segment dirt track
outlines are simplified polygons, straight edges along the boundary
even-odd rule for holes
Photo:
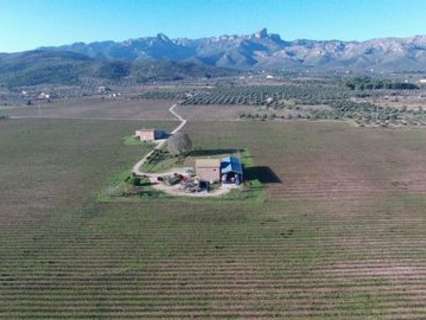
[[[135,175],[146,176],[151,180],[153,180],[151,178],[154,174],[143,172],[141,169],[144,164],[148,158],[149,157],[157,150],[161,149],[165,144],[167,140],[163,139],[164,140],[159,140],[155,148],[146,155],[139,161],[135,164],[131,172],[135,174]],[[175,134],[179,132],[185,125],[187,122],[187,120],[183,119],[179,114],[174,111],[174,108],[178,105],[176,104],[175,104],[169,108],[170,113],[171,113],[181,122],[171,133],[171,134]]]

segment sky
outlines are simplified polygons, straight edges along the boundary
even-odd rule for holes
[[[0,0],[0,52],[14,52],[32,49],[42,46],[52,46],[82,41],[87,42],[107,40],[119,41],[163,33],[172,38],[179,37],[194,38],[227,34],[250,34],[266,26],[271,33],[279,33],[284,40],[304,39],[329,40],[333,39],[346,40],[365,40],[373,38],[394,36],[403,37],[426,33],[426,0]]]

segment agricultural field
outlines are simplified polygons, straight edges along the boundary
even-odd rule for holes
[[[254,114],[260,109],[254,106],[238,105],[178,105],[177,110],[184,118],[190,121],[233,121],[241,119],[241,115],[247,113],[252,113]]]
[[[20,118],[41,118],[64,119],[83,119],[118,120],[176,120],[168,111],[171,101],[142,99],[132,96],[127,96],[116,98],[94,97],[85,97],[56,100],[51,103],[34,104],[29,106],[23,106],[0,108],[0,113],[2,110],[11,117]]]
[[[231,104],[254,105],[263,105],[267,104],[274,107],[278,108],[285,105],[292,100],[299,103],[306,104],[320,104],[342,99],[350,96],[350,92],[336,84],[332,85],[322,85],[312,84],[308,85],[296,84],[288,84],[284,85],[268,85],[223,87],[217,86],[211,90],[199,91],[186,98],[183,104],[201,105],[210,104]]]
[[[365,98],[358,98],[359,101],[367,102],[383,107],[391,107],[401,109],[405,109],[409,110],[418,111],[426,108],[426,92],[421,91],[420,93],[414,94],[387,95],[373,96]]]
[[[243,201],[236,199],[149,199],[137,202],[98,202],[98,194],[111,178],[130,167],[149,150],[142,145],[126,145],[122,139],[141,126],[171,129],[176,124],[170,121],[158,122],[42,119],[0,120],[0,223],[0,319],[182,319],[189,318],[238,319],[242,318],[331,319],[424,319],[426,315],[426,238],[426,193],[426,130],[408,128],[393,130],[352,127],[342,122],[251,122],[191,121],[186,129],[196,148],[211,149],[240,148],[250,150],[255,165],[245,174],[259,179],[265,187],[266,197]]]
[[[196,115],[203,113],[203,110],[216,109],[218,114],[226,112],[227,118],[234,117],[237,109],[240,120],[330,120],[347,121],[362,127],[385,127],[390,128],[426,126],[426,115],[423,98],[424,90],[413,85],[415,89],[406,90],[400,89],[376,89],[372,90],[362,89],[350,89],[342,80],[314,81],[293,80],[279,84],[243,85],[238,83],[226,86],[220,83],[213,87],[180,91],[171,89],[147,91],[140,96],[150,99],[174,99],[179,100],[181,105],[190,109],[194,119],[203,118]],[[408,84],[390,82],[383,82],[390,87],[408,86]],[[211,116],[212,113],[206,113],[211,120],[218,120],[217,116]],[[395,99],[399,102],[398,97],[404,97],[399,104],[395,104]],[[408,107],[403,104],[407,101],[409,102]],[[415,102],[417,107],[412,107]]]

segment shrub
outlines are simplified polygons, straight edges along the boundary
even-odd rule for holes
[[[167,148],[170,153],[175,156],[179,155],[183,155],[189,153],[192,149],[192,142],[188,135],[185,133],[177,133],[169,138],[167,142]]]

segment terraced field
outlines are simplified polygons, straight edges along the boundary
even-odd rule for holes
[[[0,319],[176,319],[191,318],[232,319],[422,319],[426,318],[426,204],[423,160],[426,154],[426,130],[372,130],[328,122],[320,123],[216,122],[190,123],[187,129],[196,146],[213,149],[226,148],[248,148],[254,157],[257,167],[247,174],[256,176],[265,183],[268,196],[265,201],[169,200],[149,200],[139,203],[96,203],[96,192],[115,173],[132,164],[145,151],[139,146],[125,146],[119,138],[128,135],[129,121],[22,120],[0,122],[0,181]],[[144,125],[167,127],[171,123],[148,123]]]

